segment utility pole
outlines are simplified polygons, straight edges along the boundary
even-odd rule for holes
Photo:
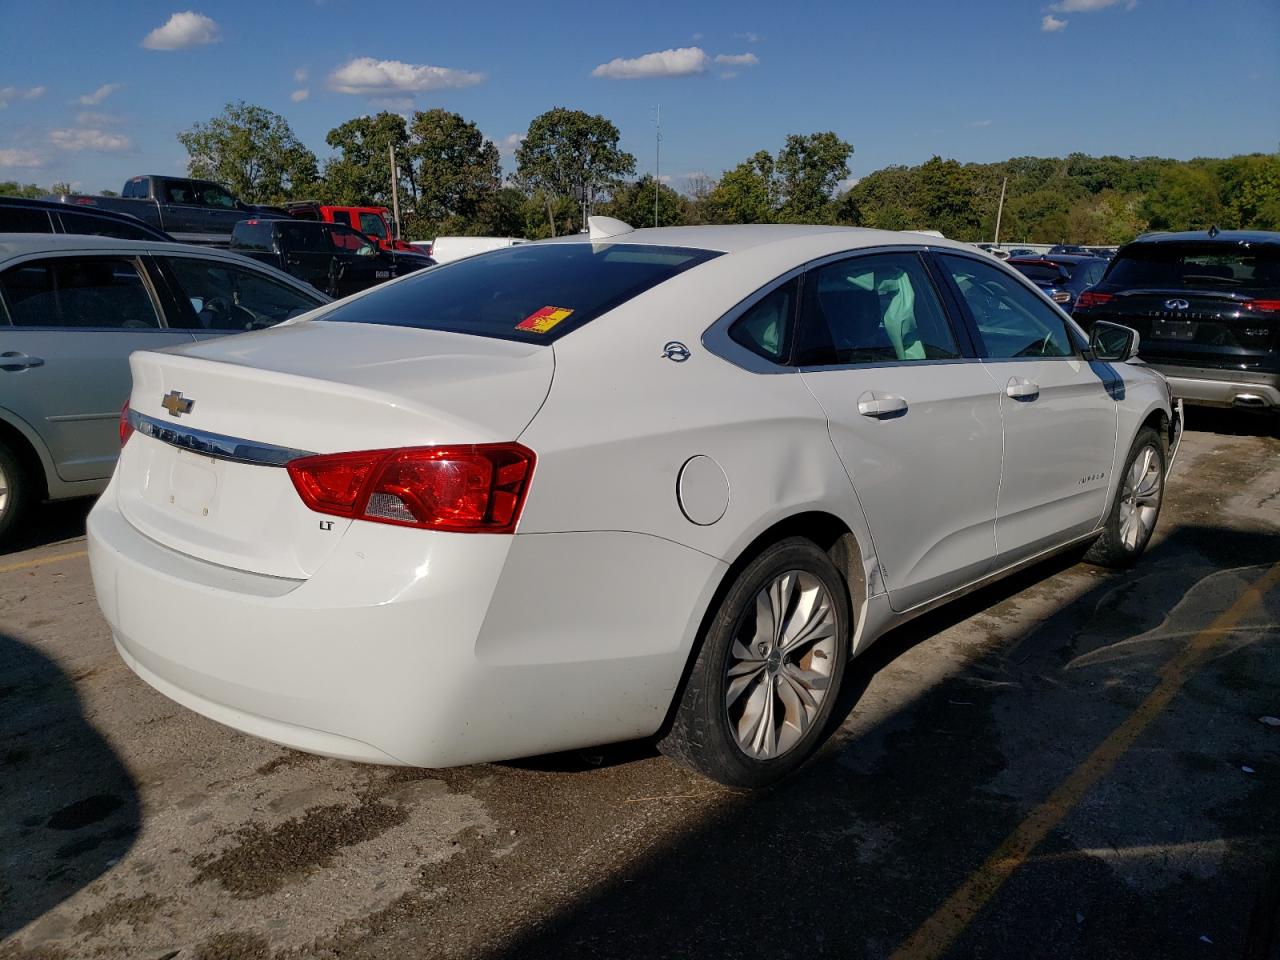
[[[995,233],[993,241],[993,247],[998,247],[1003,206],[1007,184],[1007,175],[1002,182],[1002,187],[999,202],[995,227]]]
[[[654,203],[654,224],[655,228],[659,226],[660,148],[662,140],[660,112],[660,103],[655,108],[655,162],[654,185],[655,194]]]
[[[396,240],[401,238],[400,217],[398,198],[398,173],[395,154],[394,143],[389,143],[391,186],[393,206],[393,217]]]

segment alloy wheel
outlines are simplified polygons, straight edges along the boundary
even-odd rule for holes
[[[737,746],[751,758],[761,760],[777,758],[795,747],[810,729],[831,689],[831,674],[836,661],[837,619],[829,591],[817,577],[799,569],[780,574],[756,594],[754,616],[745,615],[735,635],[726,667],[725,709]]]
[[[1119,514],[1120,528],[1120,540],[1126,549],[1132,551],[1139,549],[1150,536],[1156,522],[1161,498],[1163,479],[1159,454],[1152,446],[1146,445],[1139,451],[1125,477],[1121,493]]]

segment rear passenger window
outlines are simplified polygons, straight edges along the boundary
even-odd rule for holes
[[[223,261],[172,256],[167,261],[192,309],[195,329],[221,331],[237,331],[265,328],[310,310],[326,301],[317,295],[313,297],[253,270]],[[182,325],[193,325],[190,317]]]
[[[814,366],[952,359],[961,356],[957,342],[929,276],[917,255],[906,253],[861,256],[816,268],[806,275],[795,362],[799,366]]]
[[[112,219],[74,212],[60,212],[64,232],[73,234],[106,236],[130,240],[151,240],[155,237],[142,226]]]
[[[24,263],[0,274],[0,293],[13,326],[29,327],[146,329],[161,327],[160,320],[135,260],[109,257],[66,257]]]
[[[799,280],[793,279],[774,290],[746,311],[729,329],[729,335],[734,341],[754,353],[774,363],[784,363],[788,350],[791,321],[794,313]]]
[[[48,213],[43,210],[19,207],[8,207],[0,206],[0,233],[49,233],[53,231]]]
[[[988,356],[994,359],[1029,358],[1052,358],[1072,356],[1075,352],[1067,334],[1064,319],[1037,295],[1004,270],[966,257],[939,255],[944,267],[954,280],[973,317]]]

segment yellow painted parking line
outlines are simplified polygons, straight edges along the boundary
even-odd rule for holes
[[[1137,708],[1039,805],[1035,808],[996,849],[892,955],[890,960],[931,960],[942,956],[1046,836],[1074,809],[1092,787],[1105,776],[1177,694],[1212,647],[1224,637],[1280,583],[1280,564],[1273,565],[1162,668],[1158,683]]]
[[[0,566],[0,574],[30,569],[63,561],[87,557],[87,551],[83,550],[69,553],[46,557]]]

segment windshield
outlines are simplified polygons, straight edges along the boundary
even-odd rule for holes
[[[1222,244],[1149,243],[1133,245],[1118,256],[1106,278],[1107,285],[1134,288],[1185,289],[1280,290],[1280,248],[1269,246],[1246,247]]]
[[[354,300],[324,315],[323,320],[384,324],[454,332],[534,343],[549,343],[675,275],[720,255],[714,251],[644,245],[575,242],[521,245],[479,255],[428,270]]]

